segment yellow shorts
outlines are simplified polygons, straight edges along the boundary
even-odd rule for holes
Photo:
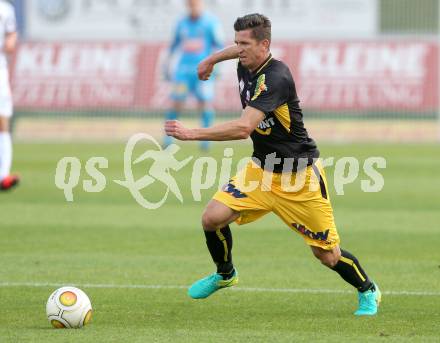
[[[217,200],[233,210],[239,212],[240,216],[235,222],[240,225],[255,221],[269,212],[273,212],[285,222],[289,228],[298,233],[303,237],[308,245],[315,246],[328,250],[334,248],[340,241],[334,221],[333,212],[329,197],[327,184],[324,170],[319,159],[313,166],[309,166],[298,173],[272,173],[265,171],[251,161],[226,185],[214,195],[213,199]]]

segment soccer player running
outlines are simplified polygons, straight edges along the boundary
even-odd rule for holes
[[[165,125],[166,133],[180,140],[237,140],[251,137],[254,149],[252,160],[222,190],[217,192],[207,206],[201,219],[209,252],[217,267],[217,272],[194,283],[187,292],[194,299],[206,298],[219,289],[235,285],[238,281],[238,275],[232,261],[232,236],[229,224],[235,221],[240,225],[251,222],[270,212],[275,213],[288,226],[302,236],[314,254],[323,264],[336,272],[347,282],[358,290],[359,306],[355,315],[376,315],[381,296],[379,288],[369,278],[354,255],[339,247],[339,239],[334,220],[324,171],[316,144],[308,135],[303,123],[303,117],[291,72],[284,63],[273,58],[270,52],[271,34],[271,21],[262,14],[251,14],[237,19],[234,25],[236,45],[211,55],[198,66],[200,79],[208,79],[215,64],[225,60],[239,58],[237,70],[241,102],[244,109],[240,118],[204,129],[189,129],[177,121],[168,121]],[[286,174],[291,181],[303,175],[303,187],[296,191],[284,188]],[[249,190],[247,182],[259,181],[259,187]],[[271,177],[267,183],[268,172]]]
[[[212,125],[215,114],[212,104],[215,88],[214,79],[212,78],[206,82],[199,81],[197,74],[197,65],[214,51],[223,48],[223,40],[221,27],[217,18],[203,11],[203,4],[202,0],[188,0],[187,3],[189,14],[178,22],[172,43],[169,50],[169,55],[165,64],[165,78],[173,82],[173,89],[171,95],[171,99],[173,103],[172,109],[166,113],[166,120],[176,120],[184,108],[184,104],[188,94],[194,95],[198,102],[198,108],[201,113],[202,123],[202,127],[208,127]],[[180,55],[176,68],[172,76],[170,76],[170,63],[172,56],[178,52]],[[165,135],[164,145],[167,146],[173,141],[171,137]],[[209,147],[209,142],[204,140],[201,144],[201,148],[206,151]]]
[[[18,176],[14,175],[10,175],[10,171],[12,162],[12,147],[11,136],[9,130],[10,125],[9,120],[13,113],[12,96],[9,81],[8,63],[6,55],[14,53],[17,43],[16,20],[13,6],[6,1],[0,0],[0,190],[4,191],[12,188],[18,184],[19,180]]]

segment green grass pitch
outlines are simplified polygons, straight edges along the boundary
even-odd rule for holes
[[[16,144],[14,167],[24,177],[21,186],[10,193],[0,195],[0,342],[310,342],[440,342],[440,147],[436,145],[391,145],[367,144],[321,145],[322,156],[356,156],[362,161],[368,156],[385,156],[388,167],[383,171],[385,186],[381,193],[362,193],[359,179],[345,188],[345,196],[335,196],[334,187],[330,189],[342,246],[356,255],[366,270],[378,283],[385,294],[378,316],[371,318],[357,318],[353,316],[357,301],[355,292],[334,273],[322,266],[315,260],[299,235],[289,230],[273,214],[244,227],[233,226],[234,242],[234,260],[240,271],[240,282],[236,289],[223,290],[203,301],[190,300],[186,294],[186,285],[214,270],[200,228],[200,218],[204,205],[215,189],[205,191],[201,202],[192,201],[190,189],[191,164],[175,175],[184,197],[183,205],[171,194],[163,207],[157,210],[146,210],[137,205],[128,191],[111,180],[123,178],[123,144]],[[90,297],[95,311],[92,324],[80,330],[56,330],[51,328],[45,316],[45,301],[57,285],[72,285],[80,286]],[[54,177],[57,161],[64,156],[77,156],[83,164],[92,156],[103,156],[109,159],[109,168],[103,171],[107,179],[107,186],[102,193],[85,193],[79,185],[74,191],[74,203],[67,203],[61,190],[55,188]],[[178,156],[201,155],[195,145],[183,144]],[[154,184],[143,193],[151,199],[160,198],[163,186]],[[235,150],[234,161],[250,153],[249,145],[238,144]],[[221,161],[224,145],[217,145],[209,154]],[[332,168],[327,168],[328,181],[332,184]],[[83,168],[80,181],[89,178]],[[143,174],[139,166],[136,175]]]

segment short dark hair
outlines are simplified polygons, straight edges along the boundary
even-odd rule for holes
[[[252,35],[257,41],[261,41],[265,39],[271,40],[271,22],[269,18],[261,14],[256,13],[252,14],[249,14],[242,17],[237,18],[234,24],[234,28],[236,32],[243,31],[248,29],[252,29]]]

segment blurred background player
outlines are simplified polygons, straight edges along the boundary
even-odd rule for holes
[[[173,89],[171,95],[171,99],[173,102],[172,108],[166,114],[166,120],[175,120],[183,109],[188,93],[194,95],[198,102],[198,108],[201,114],[202,127],[208,127],[212,124],[215,114],[212,104],[215,90],[214,80],[203,82],[198,79],[197,72],[197,67],[198,63],[208,56],[215,50],[223,47],[223,35],[220,23],[218,19],[210,14],[204,12],[202,0],[187,0],[188,14],[178,22],[172,43],[169,50],[169,54],[165,66],[165,78],[173,83]],[[179,55],[177,65],[170,76],[170,62],[172,58],[177,52]],[[172,142],[172,137],[165,136],[164,145],[167,146]],[[206,150],[209,146],[209,142],[201,142],[201,149]]]
[[[11,90],[9,83],[9,76],[7,55],[13,53],[16,47],[17,43],[16,21],[15,16],[14,9],[10,3],[0,0],[0,190],[7,190],[17,185],[19,180],[18,176],[10,175],[10,171],[12,162],[12,146],[9,120],[12,115],[13,110]]]

